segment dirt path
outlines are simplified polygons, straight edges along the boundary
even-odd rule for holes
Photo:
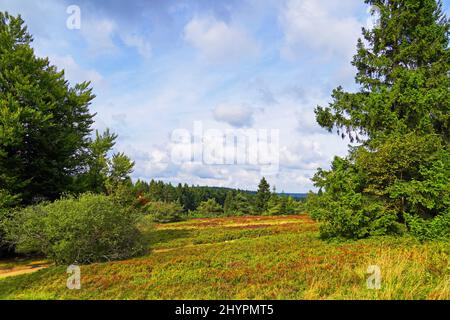
[[[10,266],[7,264],[3,264],[5,265],[0,264],[0,279],[2,279],[8,277],[16,276],[24,274],[32,273],[46,268],[50,266],[51,264],[47,261],[32,261],[21,264]]]

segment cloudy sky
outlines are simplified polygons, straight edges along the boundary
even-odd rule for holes
[[[345,155],[348,142],[326,132],[315,123],[313,108],[329,103],[331,90],[338,85],[354,91],[354,70],[350,63],[362,27],[370,23],[367,5],[361,0],[184,0],[129,0],[94,1],[90,0],[0,0],[0,10],[22,15],[34,37],[33,45],[38,56],[48,56],[53,64],[66,71],[66,76],[72,84],[90,79],[97,97],[90,108],[97,113],[95,127],[101,131],[108,127],[120,135],[115,150],[125,152],[137,162],[133,177],[148,180],[153,178],[171,182],[255,189],[262,174],[259,165],[210,165],[200,162],[173,162],[173,131],[181,129],[194,133],[194,123],[201,123],[204,130],[211,129],[234,132],[240,129],[279,129],[279,170],[266,178],[281,192],[305,192],[313,188],[310,179],[318,167],[326,168],[334,155]],[[69,5],[77,5],[81,11],[80,29],[67,27]],[[448,10],[450,1],[446,0],[443,4]]]

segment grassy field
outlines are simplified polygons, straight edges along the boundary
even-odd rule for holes
[[[378,238],[348,242],[325,242],[318,238],[318,226],[307,215],[276,217],[248,217],[197,219],[179,223],[159,225],[147,234],[151,245],[148,255],[131,260],[92,264],[81,267],[81,290],[70,290],[66,288],[67,275],[65,266],[52,266],[35,272],[0,279],[0,299],[450,299],[450,245],[446,243],[428,243],[422,244],[411,238]],[[367,269],[372,264],[381,268],[381,290],[367,289]],[[11,262],[0,264],[0,270],[11,266]]]

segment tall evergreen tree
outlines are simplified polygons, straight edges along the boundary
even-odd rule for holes
[[[359,92],[346,92],[340,87],[332,92],[333,102],[327,107],[316,108],[317,121],[323,127],[331,131],[336,128],[339,134],[361,144],[351,149],[347,158],[335,157],[330,171],[319,170],[313,179],[316,185],[323,191],[310,209],[314,216],[322,220],[322,234],[328,236],[363,237],[374,234],[398,233],[406,226],[412,230],[412,218],[426,219],[449,214],[450,198],[449,152],[450,122],[450,97],[448,20],[443,13],[441,2],[433,0],[365,0],[368,4],[377,6],[380,10],[379,25],[372,29],[363,29],[364,41],[359,39],[353,64],[357,69],[356,81],[360,86]],[[450,225],[438,229],[450,236]]]
[[[352,63],[357,69],[356,81],[360,86],[360,91],[355,93],[345,92],[341,86],[333,91],[333,102],[326,108],[320,107],[316,108],[317,120],[320,125],[330,130],[336,128],[340,134],[362,142],[366,136],[369,140],[394,132],[404,133],[414,131],[423,134],[439,134],[448,145],[450,134],[450,125],[449,58],[448,18],[443,14],[441,1],[432,0],[364,0],[367,4],[377,6],[380,10],[379,25],[372,29],[362,29],[365,41],[358,39],[357,52]]]
[[[31,46],[32,38],[20,16],[16,17],[0,11],[0,189],[6,189],[10,194],[21,195],[23,202],[29,203],[36,197],[54,199],[64,192],[72,189],[75,176],[84,170],[88,155],[89,137],[94,115],[89,112],[89,106],[94,96],[87,82],[70,86],[64,78],[64,72],[51,65],[48,59],[36,57]]]
[[[265,178],[266,177],[263,177],[260,182],[258,186],[258,190],[256,194],[256,210],[260,213],[267,211],[268,207],[268,203],[271,196],[270,187],[270,186]]]

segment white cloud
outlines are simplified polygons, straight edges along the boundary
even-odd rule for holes
[[[118,37],[126,47],[135,48],[142,57],[147,58],[151,57],[152,51],[152,47],[149,41],[143,36],[125,29],[117,24],[114,20],[104,18],[102,19],[91,19],[82,23],[81,29],[81,33],[88,45],[91,54],[96,55],[112,54],[118,51],[119,49],[113,38]]]
[[[219,62],[223,60],[227,61],[239,58],[253,56],[257,54],[259,50],[258,46],[254,40],[248,35],[244,29],[215,19],[211,17],[197,18],[192,19],[184,28],[184,39],[189,43],[201,51],[202,54],[209,60],[215,62]]]
[[[190,162],[188,162],[181,165],[181,169],[184,173],[188,173],[192,176],[202,179],[208,179],[223,180],[225,179],[225,175],[223,174],[223,170],[220,170],[220,167],[214,166],[210,166],[200,163]]]
[[[146,41],[144,37],[136,35],[137,34],[125,34],[121,36],[122,41],[129,47],[134,47],[142,57],[147,58],[151,57],[152,52],[152,48],[151,44],[147,41]]]
[[[257,129],[278,129],[280,133],[280,172],[268,178],[271,185],[276,185],[278,191],[295,192],[307,191],[312,185],[309,179],[314,173],[317,166],[328,167],[332,156],[346,154],[348,144],[335,135],[330,135],[316,124],[313,109],[316,105],[326,105],[329,99],[329,88],[352,76],[341,65],[349,65],[345,60],[354,52],[356,39],[359,34],[359,23],[350,6],[361,0],[287,0],[251,1],[239,6],[239,13],[231,3],[228,18],[208,17],[211,11],[190,5],[175,15],[161,16],[153,24],[144,12],[125,19],[127,4],[113,6],[115,11],[107,11],[105,6],[82,6],[82,30],[68,30],[65,26],[67,16],[64,1],[0,0],[0,8],[23,14],[35,38],[34,47],[44,56],[49,56],[52,63],[66,70],[67,77],[72,83],[92,79],[97,96],[91,107],[93,112],[97,112],[95,127],[101,129],[108,127],[120,135],[114,151],[123,151],[137,162],[133,178],[160,179],[174,183],[182,183],[256,189],[261,176],[260,165],[208,165],[200,162],[177,164],[172,161],[170,134],[174,128],[185,128],[192,133],[193,121],[202,121],[205,129],[231,130],[229,126]],[[318,60],[296,60],[292,65],[277,59],[281,45],[285,54],[295,56],[305,52]],[[256,57],[265,62],[257,65],[232,64],[236,61],[249,62]],[[223,151],[229,156],[235,152],[235,148],[228,147]],[[192,59],[192,52],[198,52],[198,59]],[[163,43],[148,40],[164,38]],[[185,43],[179,43],[180,32]],[[202,147],[196,144],[193,149],[197,151]],[[136,51],[142,57],[136,57],[132,51]],[[323,64],[323,56],[330,59]],[[223,61],[226,65],[212,65]],[[153,58],[142,63],[142,58]],[[152,33],[144,33],[151,27]],[[175,18],[171,22],[164,18]]]
[[[128,148],[124,148],[126,153],[136,160],[135,172],[134,176],[143,179],[162,178],[173,177],[177,175],[179,170],[178,166],[171,162],[167,149],[158,147],[142,148],[137,149],[129,146]]]
[[[79,83],[86,81],[91,81],[92,85],[96,86],[100,85],[103,80],[102,75],[95,70],[91,69],[88,70],[81,67],[74,59],[71,55],[60,56],[56,55],[51,55],[49,58],[50,62],[58,67],[59,70],[64,69],[65,73],[65,76],[72,84]]]
[[[117,27],[114,21],[107,19],[83,19],[80,31],[83,37],[89,46],[89,50],[91,54],[96,55],[108,54],[116,51],[117,48],[113,40],[113,36],[116,31]]]
[[[296,169],[312,170],[317,168],[321,166],[327,159],[321,151],[321,145],[316,141],[311,140],[307,139],[301,139],[291,144],[280,147],[280,165],[285,168]]]
[[[313,108],[303,108],[302,110],[297,112],[298,126],[298,131],[302,134],[326,133],[325,129],[320,127],[316,120],[316,116],[314,111]]]
[[[279,18],[284,32],[284,45],[282,49],[282,54],[287,57],[294,57],[299,54],[301,50],[307,50],[311,49],[326,55],[335,57],[338,56],[349,61],[352,55],[355,51],[356,42],[361,32],[361,24],[354,16],[348,15],[342,16],[341,13],[346,11],[342,9],[342,5],[349,7],[352,3],[348,4],[341,4],[348,1],[314,0],[289,0],[282,10]]]
[[[213,113],[214,115],[214,119],[217,121],[225,122],[235,127],[243,127],[250,126],[253,121],[253,115],[254,109],[241,105],[237,105],[221,104],[215,108]]]

